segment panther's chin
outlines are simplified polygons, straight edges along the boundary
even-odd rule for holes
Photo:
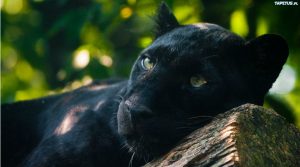
[[[126,145],[129,150],[129,152],[133,153],[136,158],[140,159],[144,159],[148,161],[149,159],[149,161],[153,159],[154,157],[151,150],[143,145],[143,143],[135,142],[127,142]]]
[[[139,138],[131,139],[126,139],[126,145],[129,150],[129,152],[131,152],[135,154],[136,158],[142,159],[148,161],[160,156],[166,152],[170,147],[169,147],[158,142],[159,141],[154,139],[150,140],[143,137],[137,137]]]

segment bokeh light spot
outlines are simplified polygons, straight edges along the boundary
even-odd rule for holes
[[[129,18],[132,14],[132,9],[128,7],[125,7],[121,9],[120,13],[121,17],[125,19]]]
[[[143,48],[145,48],[149,45],[151,44],[152,40],[152,38],[150,37],[144,37],[140,39],[139,42],[139,46]]]
[[[81,69],[86,67],[89,63],[90,59],[90,54],[88,50],[84,49],[80,50],[79,50],[75,52],[73,60],[73,67],[77,69]]]
[[[76,80],[77,81],[72,82],[71,87],[72,89],[76,89],[82,86],[83,85],[80,81]]]
[[[0,5],[1,11],[4,3],[4,0],[0,0]]]
[[[268,31],[268,25],[265,19],[263,18],[259,18],[257,22],[257,26],[256,35],[259,36],[267,33]]]
[[[282,70],[277,79],[273,85],[269,92],[275,94],[286,94],[290,92],[294,87],[296,82],[296,73],[293,68],[288,65],[284,65]]]
[[[16,67],[16,74],[19,79],[26,82],[30,82],[32,80],[34,73],[34,71],[30,65],[31,64],[29,64],[25,61],[18,61],[18,65]]]
[[[2,46],[2,57],[1,57],[3,64],[4,69],[10,70],[14,70],[12,69],[16,66],[18,59],[18,55],[17,51],[13,48],[9,46]]]
[[[194,14],[196,10],[195,11],[195,6],[185,5],[179,5],[174,7],[174,12],[176,16],[177,19],[184,24],[189,24],[197,22],[199,22],[199,20],[198,15],[196,15]]]
[[[245,12],[242,10],[238,10],[234,11],[231,15],[230,25],[230,29],[237,34],[243,36],[243,37],[247,36],[247,35],[249,31],[249,30],[246,17]]]
[[[20,13],[23,8],[24,4],[23,0],[5,0],[4,3],[4,9],[8,14],[12,14],[12,15]]]
[[[92,83],[92,79],[91,76],[87,75],[83,77],[82,80],[83,85],[87,85],[91,83]]]
[[[59,73],[58,71],[57,76],[58,80],[62,81],[63,80],[66,78],[67,74],[65,70],[59,70]]]
[[[113,61],[111,57],[107,55],[103,55],[99,57],[99,62],[103,65],[107,67],[111,67],[113,63]]]

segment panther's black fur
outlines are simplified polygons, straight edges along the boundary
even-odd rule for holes
[[[247,42],[240,37],[217,25],[204,23],[183,26],[179,24],[166,5],[162,4],[158,11],[156,40],[141,53],[133,66],[129,81],[108,81],[96,82],[68,93],[39,99],[8,104],[2,106],[2,165],[11,167],[19,165],[35,167],[60,166],[76,166],[87,167],[91,166],[116,167],[128,166],[129,163],[138,166],[167,151],[185,136],[208,121],[217,114],[242,104],[247,103],[262,104],[265,95],[277,77],[288,56],[288,48],[284,39],[276,35],[264,35]],[[197,76],[196,85],[191,84],[191,78]]]

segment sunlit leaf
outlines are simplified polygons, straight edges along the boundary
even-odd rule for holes
[[[248,25],[246,17],[244,10],[242,10],[240,9],[235,11],[231,14],[230,27],[231,30],[239,35],[243,36],[243,37],[247,36],[248,32],[249,32]]]

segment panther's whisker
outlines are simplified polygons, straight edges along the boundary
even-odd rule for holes
[[[195,126],[201,124],[199,125],[203,124],[203,123],[208,121],[208,119],[204,119],[206,120],[199,120],[192,122],[187,122],[186,125],[191,126]]]
[[[144,157],[144,158],[145,163],[148,163],[150,158],[149,155],[150,154],[146,154]]]
[[[133,166],[132,163],[133,165],[133,161],[135,154],[135,153],[134,151],[129,162],[128,167],[132,167]]]

